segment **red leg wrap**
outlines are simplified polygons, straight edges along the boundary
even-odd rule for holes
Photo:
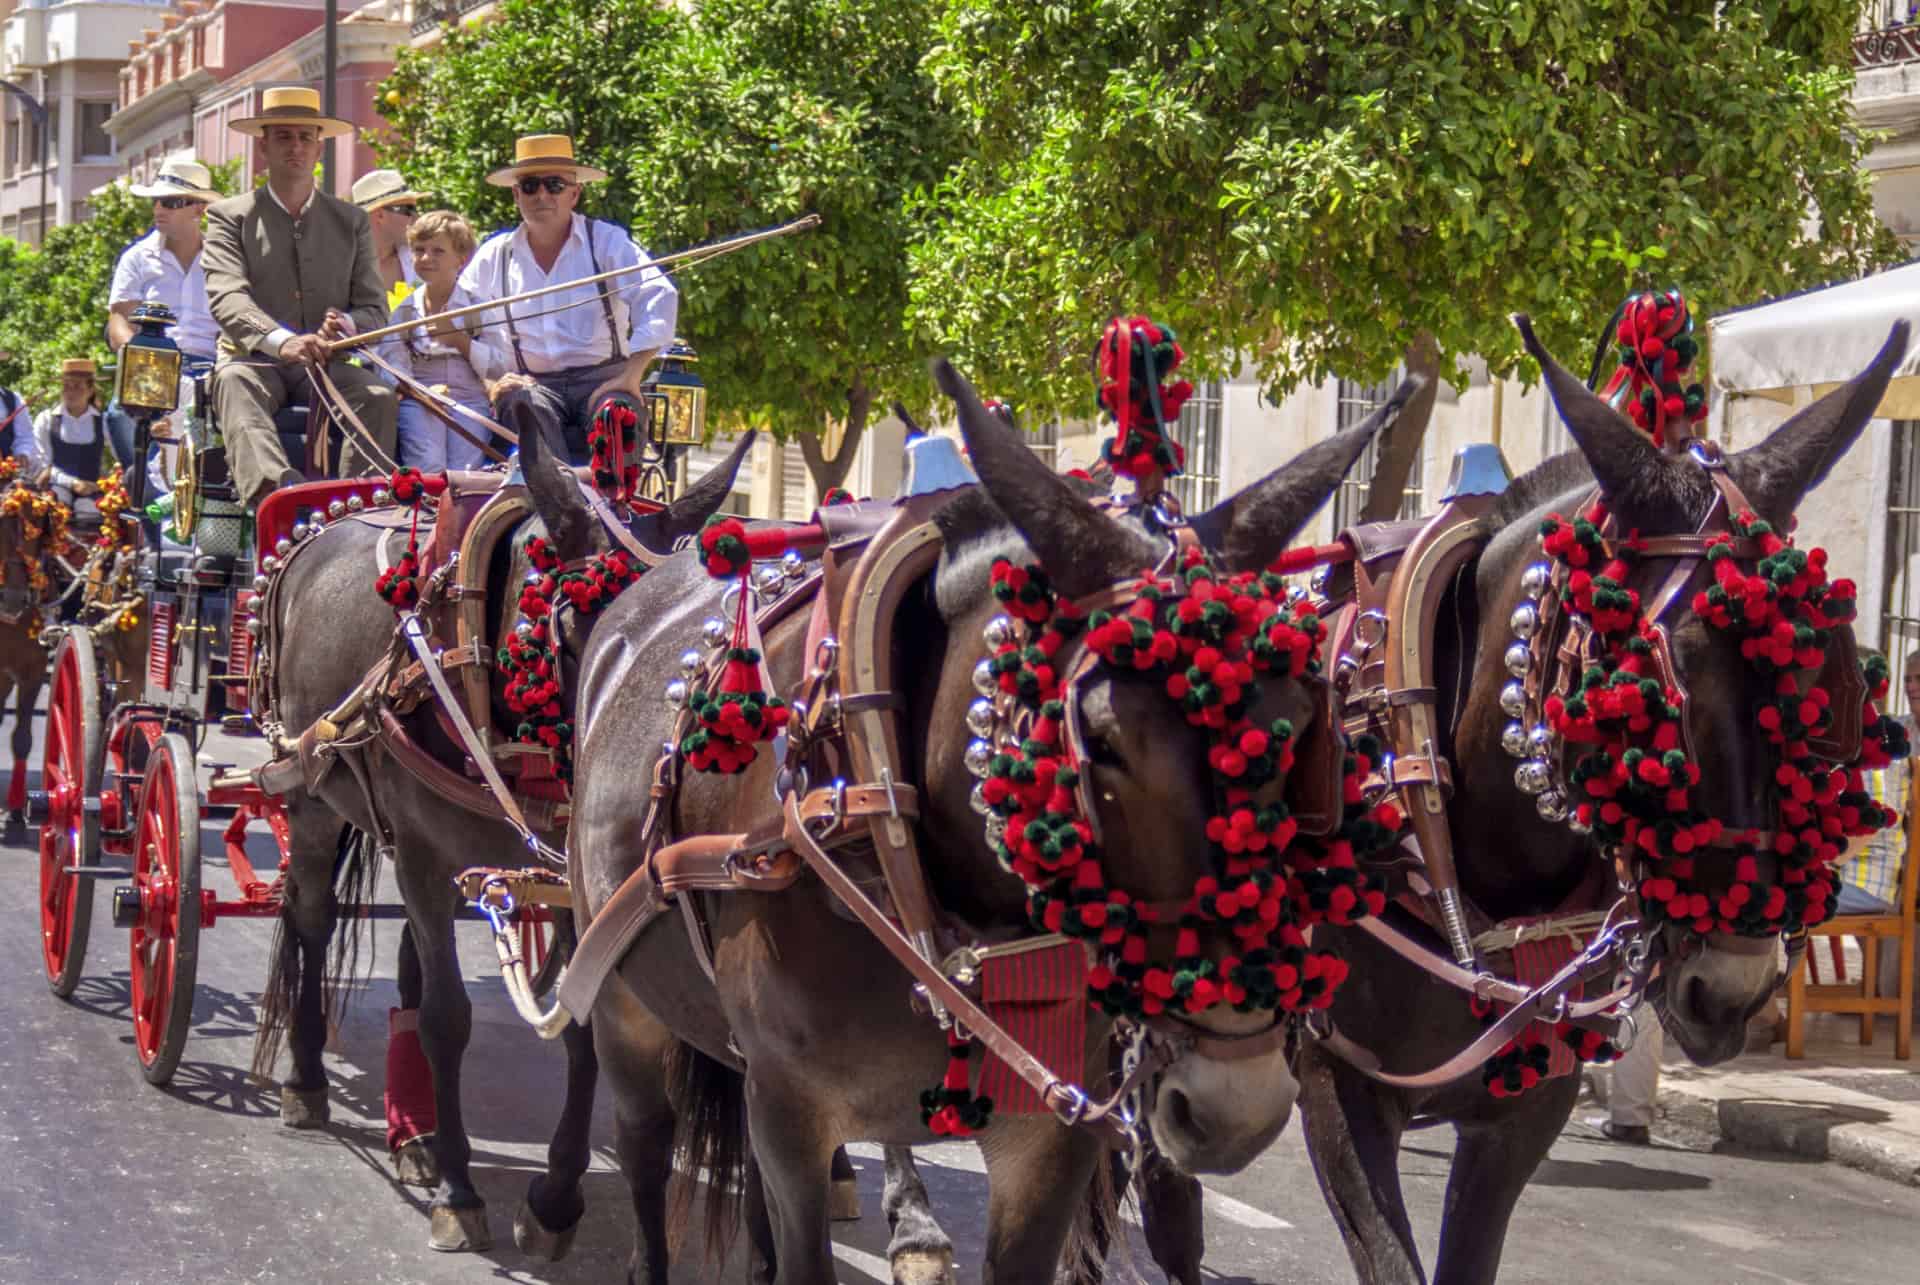
[[[430,1069],[417,1033],[418,1010],[390,1009],[390,1032],[386,1066],[385,1104],[387,1124],[387,1140],[390,1151],[396,1150],[409,1141],[434,1132],[436,1127],[435,1099]]]
[[[7,809],[12,812],[24,811],[26,803],[26,760],[16,758],[13,765],[7,799]]]

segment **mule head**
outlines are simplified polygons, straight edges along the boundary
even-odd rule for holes
[[[1742,656],[1735,635],[1711,628],[1686,608],[1693,587],[1706,583],[1704,561],[1665,624],[1677,681],[1683,689],[1689,748],[1702,773],[1694,798],[1730,829],[1769,829],[1775,822],[1774,756],[1753,723],[1768,685]],[[1668,454],[1554,361],[1521,316],[1515,320],[1529,351],[1539,362],[1556,406],[1622,529],[1646,536],[1693,533],[1719,495],[1706,469],[1691,456]],[[1729,457],[1726,473],[1762,517],[1785,533],[1801,498],[1824,478],[1875,415],[1891,374],[1906,351],[1909,326],[1901,320],[1864,373],[1800,412],[1757,446]],[[1693,1060],[1706,1066],[1736,1056],[1744,1047],[1746,1020],[1769,1002],[1778,977],[1773,943],[1717,936],[1699,938],[1670,923],[1664,927],[1661,1009],[1664,1021]],[[1734,854],[1717,850],[1696,856],[1697,878],[1709,889],[1730,882]],[[1672,561],[1650,559],[1647,576],[1664,577]],[[1650,582],[1637,585],[1644,597],[1654,590]]]
[[[23,547],[22,525],[19,516],[0,517],[0,624],[16,626],[35,608],[36,596],[30,580],[28,560],[38,558],[38,549]]]
[[[1171,545],[1131,520],[1119,520],[1096,508],[1075,485],[1051,472],[1015,433],[982,406],[971,387],[947,363],[936,364],[935,379],[956,404],[959,423],[982,487],[941,515],[947,545],[933,586],[947,634],[925,749],[933,833],[961,836],[966,855],[947,857],[1001,890],[1000,913],[1018,913],[1021,886],[996,866],[968,804],[972,781],[961,760],[967,738],[945,732],[963,725],[974,696],[972,672],[987,650],[979,641],[1002,609],[989,590],[989,568],[996,557],[1040,564],[1060,594],[1081,599],[1124,585],[1162,562]],[[1165,679],[1100,662],[1085,670],[1066,693],[1080,739],[1081,763],[1105,881],[1140,901],[1181,902],[1216,867],[1206,825],[1218,807],[1208,757],[1210,734],[1192,725],[1165,689]],[[1163,1072],[1151,1092],[1150,1125],[1163,1153],[1187,1172],[1232,1172],[1247,1165],[1284,1129],[1299,1091],[1281,1048],[1239,1058],[1188,1053]],[[1251,499],[1216,514],[1244,558],[1260,556],[1255,532],[1292,534],[1329,495],[1369,432],[1312,455],[1260,485],[1273,514]],[[1281,717],[1304,729],[1313,721],[1316,692],[1301,681],[1266,678],[1248,718],[1259,727]],[[1226,1038],[1258,1036],[1274,1024],[1275,1012],[1236,1014],[1223,1004],[1188,1020],[1202,1034]],[[1158,961],[1174,957],[1171,928],[1152,934],[1148,953]],[[1220,959],[1233,951],[1225,931],[1201,947]],[[1284,788],[1276,781],[1260,795],[1263,802]]]

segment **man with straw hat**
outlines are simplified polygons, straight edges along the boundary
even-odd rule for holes
[[[507,298],[532,289],[624,268],[639,269],[607,280],[480,313],[482,327],[470,350],[473,367],[492,387],[496,416],[506,420],[514,403],[524,401],[559,431],[574,462],[587,459],[586,428],[602,403],[622,393],[638,404],[645,368],[673,339],[679,299],[674,286],[622,227],[578,213],[582,184],[606,179],[605,171],[576,162],[572,137],[558,133],[519,137],[513,163],[491,173],[487,182],[512,189],[521,224],[484,242],[459,279],[459,286],[478,303]]]
[[[417,285],[419,280],[414,268],[407,234],[426,195],[413,190],[397,170],[381,169],[366,173],[353,184],[350,193],[352,203],[366,211],[369,217],[382,280],[390,292],[400,284]]]
[[[367,213],[316,188],[314,172],[324,138],[353,133],[351,123],[321,115],[317,91],[304,87],[266,89],[260,114],[231,122],[231,128],[259,139],[269,170],[266,184],[210,207],[204,254],[211,310],[222,331],[214,380],[215,403],[239,500],[253,508],[273,489],[305,480],[281,447],[272,419],[277,411],[310,395],[313,368],[324,368],[378,451],[390,458],[394,446],[396,405],[391,387],[332,354],[330,342],[386,323],[388,315]],[[345,424],[341,475],[353,475],[384,462],[368,454],[359,430]]]

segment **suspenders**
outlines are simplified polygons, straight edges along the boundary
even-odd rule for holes
[[[625,356],[607,282],[601,280],[596,287],[609,333],[611,352],[609,361],[620,361]],[[520,337],[510,306],[502,306],[518,371],[522,374],[531,374],[525,360]],[[594,245],[595,220],[586,218],[586,240],[592,273],[597,276],[602,270]],[[504,286],[504,267],[501,278]]]

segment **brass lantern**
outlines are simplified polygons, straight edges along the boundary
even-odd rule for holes
[[[135,309],[131,319],[137,330],[120,352],[115,377],[114,398],[123,408],[136,415],[156,416],[172,412],[178,407],[182,353],[166,332],[176,319],[168,308],[159,303],[145,303]]]
[[[704,385],[692,367],[698,360],[695,350],[677,338],[663,355],[660,364],[643,382],[642,389],[649,412],[648,436],[658,447],[699,445],[704,437],[707,392]]]

